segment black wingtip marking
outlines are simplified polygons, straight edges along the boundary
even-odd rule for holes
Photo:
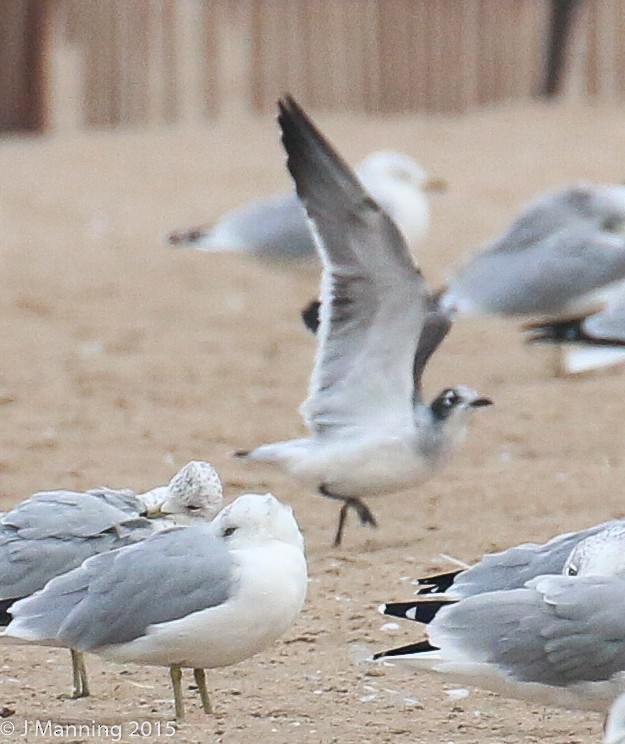
[[[319,316],[320,306],[321,304],[319,300],[312,300],[301,312],[301,316],[306,328],[314,334],[316,334],[318,330],[320,322]]]
[[[445,592],[452,586],[455,579],[462,571],[462,569],[458,569],[453,571],[439,574],[433,576],[420,578],[417,580],[417,584],[420,588],[418,593],[421,595],[433,594]]]
[[[237,458],[245,458],[250,454],[251,450],[237,450],[233,452],[232,451],[231,456]]]
[[[372,658],[376,660],[384,658],[391,658],[395,656],[400,656],[412,654],[426,653],[426,652],[439,650],[437,647],[433,646],[426,640],[420,642],[388,650],[374,654]]]
[[[387,603],[384,607],[383,614],[428,625],[434,618],[443,606],[450,604],[450,600],[436,600],[428,599],[423,601],[413,601],[407,602]]]

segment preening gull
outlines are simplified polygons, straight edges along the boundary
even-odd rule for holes
[[[206,713],[211,711],[203,669],[232,665],[267,647],[288,629],[303,605],[308,585],[303,539],[291,510],[270,494],[244,494],[222,510],[211,523],[172,527],[153,535],[137,545],[93,557],[78,568],[50,581],[44,589],[10,607],[13,618],[5,634],[31,642],[62,646],[97,654],[111,661],[169,666],[174,691],[176,718],[184,718],[181,688],[181,668],[192,667]]]
[[[621,291],[619,296],[607,304],[602,310],[577,317],[570,317],[527,324],[524,329],[528,332],[528,343],[542,342],[562,345],[563,353],[561,365],[563,374],[575,374],[625,363],[625,299]]]
[[[279,120],[290,173],[313,226],[322,263],[320,330],[308,398],[300,409],[310,433],[309,437],[270,444],[235,453],[239,457],[278,464],[299,480],[318,490],[322,495],[342,502],[334,545],[340,545],[347,511],[354,508],[363,524],[376,525],[376,521],[362,498],[396,491],[422,481],[440,469],[465,436],[469,415],[475,408],[492,403],[466,386],[443,390],[429,406],[421,396],[421,376],[428,359],[446,335],[450,325],[446,317],[431,308],[428,288],[399,231],[384,211],[365,192],[357,179],[293,99],[287,97],[281,102]]]
[[[51,579],[81,565],[87,558],[142,541],[158,530],[179,522],[185,522],[198,517],[210,520],[222,505],[222,486],[216,471],[209,463],[192,461],[178,472],[168,486],[158,488],[144,494],[136,494],[129,490],[115,490],[104,487],[90,490],[84,493],[65,490],[39,492],[17,505],[0,519],[0,625],[10,622],[8,610],[14,602],[42,588]],[[89,695],[87,675],[81,656],[72,650],[73,696],[80,697]],[[150,510],[159,520],[145,518]]]
[[[313,240],[307,225],[305,213],[295,193],[286,193],[253,201],[227,213],[213,226],[175,232],[167,238],[172,245],[192,247],[211,252],[229,250],[248,252],[259,257],[280,260],[311,258],[315,256]],[[398,226],[411,249],[424,238],[429,226],[430,216],[427,192],[442,191],[445,187],[442,180],[429,178],[422,166],[407,154],[391,151],[376,151],[365,158],[356,168],[356,173],[363,187],[383,207]]]
[[[582,183],[571,187],[544,194],[528,205],[506,232],[455,270],[450,270],[447,289],[441,297],[442,307],[464,314],[480,314],[556,316],[586,309],[598,300],[605,301],[625,278],[625,186]]]
[[[475,594],[441,608],[426,627],[428,640],[377,654],[375,658],[446,673],[455,678],[514,697],[567,708],[605,711],[625,686],[625,523],[613,523],[600,532],[587,537],[575,546],[563,567],[561,575],[540,575],[526,582],[523,587]]]

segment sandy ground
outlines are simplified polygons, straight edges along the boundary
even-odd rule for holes
[[[513,323],[460,321],[427,371],[428,396],[449,384],[467,383],[497,402],[475,418],[471,439],[444,474],[418,489],[372,502],[381,526],[375,533],[350,522],[342,550],[330,548],[338,508],[273,470],[231,461],[228,451],[302,433],[297,407],[305,395],[315,345],[298,320],[301,305],[316,293],[317,268],[276,268],[236,255],[218,256],[166,249],[161,239],[171,229],[212,220],[225,209],[288,185],[274,122],[268,119],[185,131],[86,135],[54,140],[4,140],[0,149],[1,295],[2,362],[0,366],[0,509],[42,488],[85,488],[103,484],[144,489],[167,481],[176,469],[192,458],[210,460],[222,474],[230,498],[245,490],[270,490],[293,506],[306,538],[311,580],[307,606],[290,632],[270,650],[238,666],[208,673],[217,713],[205,718],[192,690],[188,690],[188,720],[170,739],[179,742],[340,742],[346,744],[421,742],[598,742],[600,715],[548,710],[476,690],[459,702],[447,694],[458,685],[434,676],[355,663],[363,646],[377,650],[417,639],[417,628],[409,624],[389,630],[375,610],[380,601],[411,598],[410,579],[447,566],[441,552],[469,562],[486,552],[625,514],[621,373],[561,381],[548,376],[548,356],[525,349]],[[448,264],[503,229],[521,204],[539,191],[578,180],[621,181],[625,131],[622,108],[568,105],[501,108],[454,119],[319,117],[318,121],[351,162],[381,146],[408,151],[451,184],[449,192],[433,201],[433,227],[418,257],[429,281],[439,283]],[[92,698],[68,701],[69,670],[65,651],[14,647],[5,650],[0,681],[0,702],[16,732],[2,729],[5,741],[112,741],[118,729],[96,731],[97,725],[123,724],[123,741],[168,739],[156,735],[173,713],[166,669],[122,668],[91,658]],[[91,725],[95,734],[37,736],[33,720]]]

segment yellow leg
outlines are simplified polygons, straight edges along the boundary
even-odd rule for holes
[[[182,697],[181,681],[182,677],[182,671],[180,666],[176,665],[170,665],[170,673],[174,695],[175,709],[175,715],[177,720],[184,720],[184,707]]]
[[[83,653],[70,649],[72,664],[73,686],[72,697],[76,699],[82,697],[86,697],[90,695],[87,673]]]
[[[195,680],[198,687],[203,708],[206,714],[212,714],[213,711],[209,695],[207,691],[204,669],[194,668],[193,671]]]

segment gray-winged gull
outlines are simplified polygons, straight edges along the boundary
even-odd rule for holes
[[[238,663],[268,646],[288,629],[303,605],[307,588],[307,572],[303,539],[290,509],[271,495],[245,494],[223,509],[211,523],[171,527],[136,545],[90,558],[80,567],[49,582],[43,590],[11,606],[12,620],[5,634],[31,642],[70,647],[99,655],[108,660],[170,667],[177,719],[184,717],[181,687],[181,668],[192,667],[206,713],[211,711],[203,670]]]
[[[465,570],[458,569],[448,572],[416,579],[418,597],[404,602],[387,603],[381,606],[382,614],[428,623],[443,605],[471,596],[498,590],[505,590],[523,587],[527,581],[540,575],[561,573],[572,550],[588,537],[597,534],[614,525],[625,525],[621,519],[602,523],[580,531],[561,534],[542,544],[534,543],[524,543],[499,552],[484,555],[480,561]]]
[[[625,524],[615,523],[588,537],[574,547],[562,570],[562,575],[539,575],[520,588],[479,593],[443,607],[426,627],[428,640],[377,654],[375,658],[445,673],[457,679],[514,697],[567,708],[605,711],[625,686]]]
[[[334,544],[339,546],[348,509],[354,508],[363,524],[377,524],[363,497],[390,493],[420,482],[439,470],[465,436],[470,412],[491,402],[464,385],[442,391],[429,406],[421,396],[421,376],[425,365],[450,328],[443,314],[428,311],[429,295],[424,279],[412,259],[397,227],[364,190],[351,171],[294,101],[288,97],[281,102],[279,120],[290,173],[313,226],[323,267],[321,282],[321,322],[308,398],[300,409],[310,433],[309,437],[269,444],[235,454],[246,459],[278,464],[299,480],[315,488],[322,495],[342,502]]]
[[[174,232],[168,238],[172,245],[187,246],[206,251],[221,251],[230,250],[248,252],[255,256],[277,260],[311,258],[315,256],[313,240],[307,225],[305,213],[295,193],[285,193],[253,201],[227,213],[214,226]],[[373,198],[383,207],[398,226],[411,249],[424,238],[429,226],[430,214],[426,192],[443,190],[444,184],[441,180],[429,178],[420,164],[407,154],[390,151],[377,151],[365,158],[355,169],[360,182]]]
[[[528,332],[528,343],[540,342],[551,343],[562,346],[561,372],[565,374],[576,374],[625,363],[625,299],[621,291],[619,296],[609,302],[602,310],[581,316],[542,321],[526,325],[524,330]]]
[[[443,307],[463,314],[481,314],[555,316],[587,309],[599,300],[605,301],[625,278],[625,186],[582,183],[571,187],[543,194],[526,207],[508,230],[457,268],[449,270],[447,286],[440,300]]]
[[[221,508],[223,489],[217,473],[209,463],[193,461],[184,466],[172,479],[168,486],[158,488],[144,494],[136,494],[129,490],[93,489],[84,493],[65,490],[39,492],[17,505],[0,519],[0,624],[5,625],[11,620],[7,611],[14,602],[42,588],[51,579],[79,566],[91,556],[140,542],[157,530],[198,517],[208,520]],[[73,697],[89,696],[87,673],[81,655],[72,649]],[[145,518],[150,509],[159,520]]]

